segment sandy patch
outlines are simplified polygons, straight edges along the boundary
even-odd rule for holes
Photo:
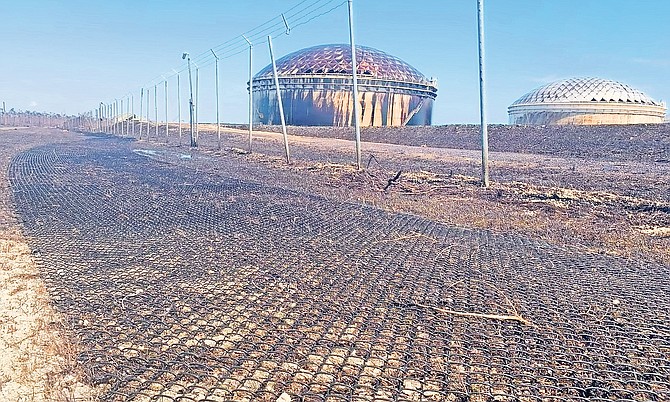
[[[69,364],[74,360],[75,349],[68,340],[57,313],[50,307],[47,293],[37,271],[29,248],[24,242],[0,238],[0,281],[3,285],[0,289],[0,348],[3,352],[0,356],[0,399],[7,401],[32,401],[53,400],[58,401],[85,400],[90,391],[78,381]]]
[[[45,287],[26,239],[22,235],[12,207],[10,190],[6,174],[11,157],[22,150],[41,143],[67,140],[74,137],[54,130],[20,129],[5,131],[1,138],[0,157],[0,256],[0,401],[24,402],[53,401],[88,401],[94,399],[92,390],[80,382],[82,376],[76,364],[77,343],[65,327],[62,318],[52,307]]]

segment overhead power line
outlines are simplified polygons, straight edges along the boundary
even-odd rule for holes
[[[347,0],[302,0],[291,8],[251,29],[212,47],[193,57],[191,61],[201,68],[209,66],[216,62],[211,50],[215,52],[220,60],[229,59],[247,51],[250,42],[253,45],[264,43],[268,35],[278,38],[284,33],[288,33],[286,28],[287,24],[291,30],[298,28],[326,15],[347,4]],[[186,71],[188,67],[183,63],[179,68],[173,69],[168,73],[162,73],[141,87],[145,88],[155,85]]]

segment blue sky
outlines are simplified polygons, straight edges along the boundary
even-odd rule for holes
[[[0,5],[0,99],[11,108],[74,114],[94,109],[100,103],[134,94],[136,114],[139,110],[139,88],[161,80],[160,76],[184,68],[181,53],[188,50],[194,58],[223,43],[296,6],[302,0],[252,0],[244,1],[210,0],[93,1],[5,0]],[[489,118],[494,124],[507,122],[506,106],[528,91],[553,80],[575,76],[593,76],[621,81],[641,90],[657,100],[670,100],[670,0],[485,0]],[[479,120],[477,58],[476,0],[354,0],[356,43],[384,50],[408,62],[427,76],[438,78],[439,90],[433,116],[433,124],[475,123]],[[310,46],[327,43],[348,43],[347,9],[345,0],[306,0],[287,16],[318,2],[313,8],[325,4],[316,14],[336,9],[273,39],[276,57]],[[246,122],[247,105],[248,55],[243,52],[220,61],[221,121]],[[209,59],[200,59],[200,121],[215,121],[214,66]],[[270,63],[266,41],[259,40],[254,49],[254,73]],[[171,108],[168,113],[171,121],[177,120],[175,76],[168,79]],[[181,75],[182,119],[186,119],[187,76]],[[164,119],[163,107],[159,107],[159,119]],[[162,99],[162,85],[157,95]]]

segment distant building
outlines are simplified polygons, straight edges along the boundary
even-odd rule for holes
[[[297,51],[281,58],[276,62],[286,122],[288,125],[307,126],[349,126],[353,124],[352,80],[352,67],[350,46],[338,44],[315,46]],[[402,60],[381,51],[369,47],[357,46],[356,50],[359,96],[361,107],[361,121],[363,126],[386,126],[431,125],[433,103],[437,93],[436,83]],[[272,65],[268,65],[255,76],[253,81],[254,103],[254,123],[280,124],[280,119],[273,76]]]
[[[508,111],[510,124],[583,125],[621,124],[658,123],[664,123],[666,109],[665,104],[654,100],[642,92],[622,83],[598,78],[571,78],[544,85],[524,95],[509,106]]]

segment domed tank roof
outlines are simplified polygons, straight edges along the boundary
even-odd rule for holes
[[[662,105],[640,91],[620,82],[592,77],[586,78],[571,78],[553,82],[545,85],[533,90],[516,100],[511,106],[530,104],[573,103],[581,103],[585,102],[592,103],[596,102],[599,103],[604,102],[629,103],[656,106]]]
[[[296,51],[281,58],[276,61],[278,76],[307,75],[317,75],[322,76],[335,75],[339,76],[351,74],[352,67],[350,46],[343,44],[328,44],[315,46]],[[401,59],[374,48],[362,46],[356,46],[357,70],[360,78],[362,78],[432,84],[422,73]],[[263,79],[272,77],[272,65],[270,64],[259,72],[253,79]]]

